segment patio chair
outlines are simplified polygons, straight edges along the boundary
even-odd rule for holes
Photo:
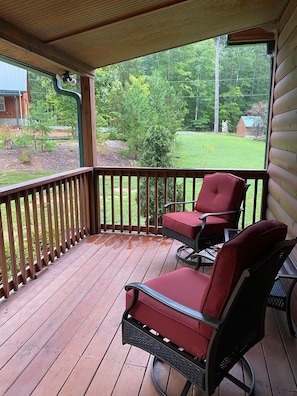
[[[143,349],[153,355],[152,375],[158,394],[165,395],[164,391],[157,382],[154,371],[156,361],[165,362],[178,371],[187,379],[182,395],[186,395],[192,383],[211,396],[223,379],[227,378],[250,395],[254,392],[254,373],[252,367],[245,357],[245,353],[264,337],[264,328],[266,303],[276,275],[288,255],[296,243],[297,239],[285,241],[287,227],[283,223],[273,220],[269,221],[263,220],[248,227],[224,245],[218,253],[210,275],[201,272],[189,267],[184,267],[160,276],[145,283],[132,283],[126,286],[126,310],[123,315],[122,324],[122,336],[123,344],[127,343]],[[248,384],[230,374],[231,369],[238,361],[243,361],[250,375],[250,380]]]
[[[195,203],[194,210],[188,211],[176,211],[163,214],[162,223],[163,235],[178,240],[184,244],[177,249],[177,258],[188,264],[197,264],[197,257],[196,253],[210,246],[224,241],[224,229],[229,228],[238,228],[238,222],[242,209],[240,207],[245,198],[246,191],[249,185],[245,184],[245,180],[230,173],[212,173],[204,176],[202,186],[198,196],[197,201],[183,202],[172,202],[165,204],[166,211],[173,205]]]

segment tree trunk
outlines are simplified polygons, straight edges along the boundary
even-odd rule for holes
[[[215,37],[216,46],[215,67],[215,94],[214,115],[214,132],[218,134],[219,128],[219,78],[219,67],[220,47],[220,36],[216,38]]]

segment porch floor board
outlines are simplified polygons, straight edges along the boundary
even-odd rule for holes
[[[60,258],[37,280],[29,282],[7,300],[0,299],[0,395],[11,396],[21,395],[48,396],[60,395],[117,396],[153,396],[157,395],[150,377],[150,358],[147,353],[136,348],[121,344],[121,318],[125,303],[124,285],[133,281],[145,281],[166,272],[176,269],[180,266],[176,261],[175,254],[178,242],[156,236],[108,233],[86,238]],[[266,335],[264,340],[249,351],[248,356],[254,368],[256,377],[256,396],[297,395],[297,339],[289,335],[284,312],[275,312],[268,307],[266,318]],[[157,367],[157,374],[160,380],[167,387],[169,396],[178,395],[184,384],[182,376],[167,367]],[[221,396],[242,395],[229,381],[224,381],[214,395]],[[195,388],[191,388],[188,395],[195,396],[203,394]]]

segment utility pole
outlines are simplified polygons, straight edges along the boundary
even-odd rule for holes
[[[220,80],[219,73],[219,68],[220,48],[220,36],[215,38],[216,47],[215,64],[215,93],[214,114],[214,133],[218,133],[219,129],[219,84]]]

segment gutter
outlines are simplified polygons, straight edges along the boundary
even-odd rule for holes
[[[82,111],[81,100],[81,96],[82,95],[77,92],[63,89],[61,85],[61,82],[55,77],[57,76],[53,76],[52,79],[54,88],[57,93],[62,95],[71,97],[75,99],[76,100],[77,108],[77,120],[78,136],[79,148],[80,166],[83,167],[84,165],[83,142],[82,139]]]

